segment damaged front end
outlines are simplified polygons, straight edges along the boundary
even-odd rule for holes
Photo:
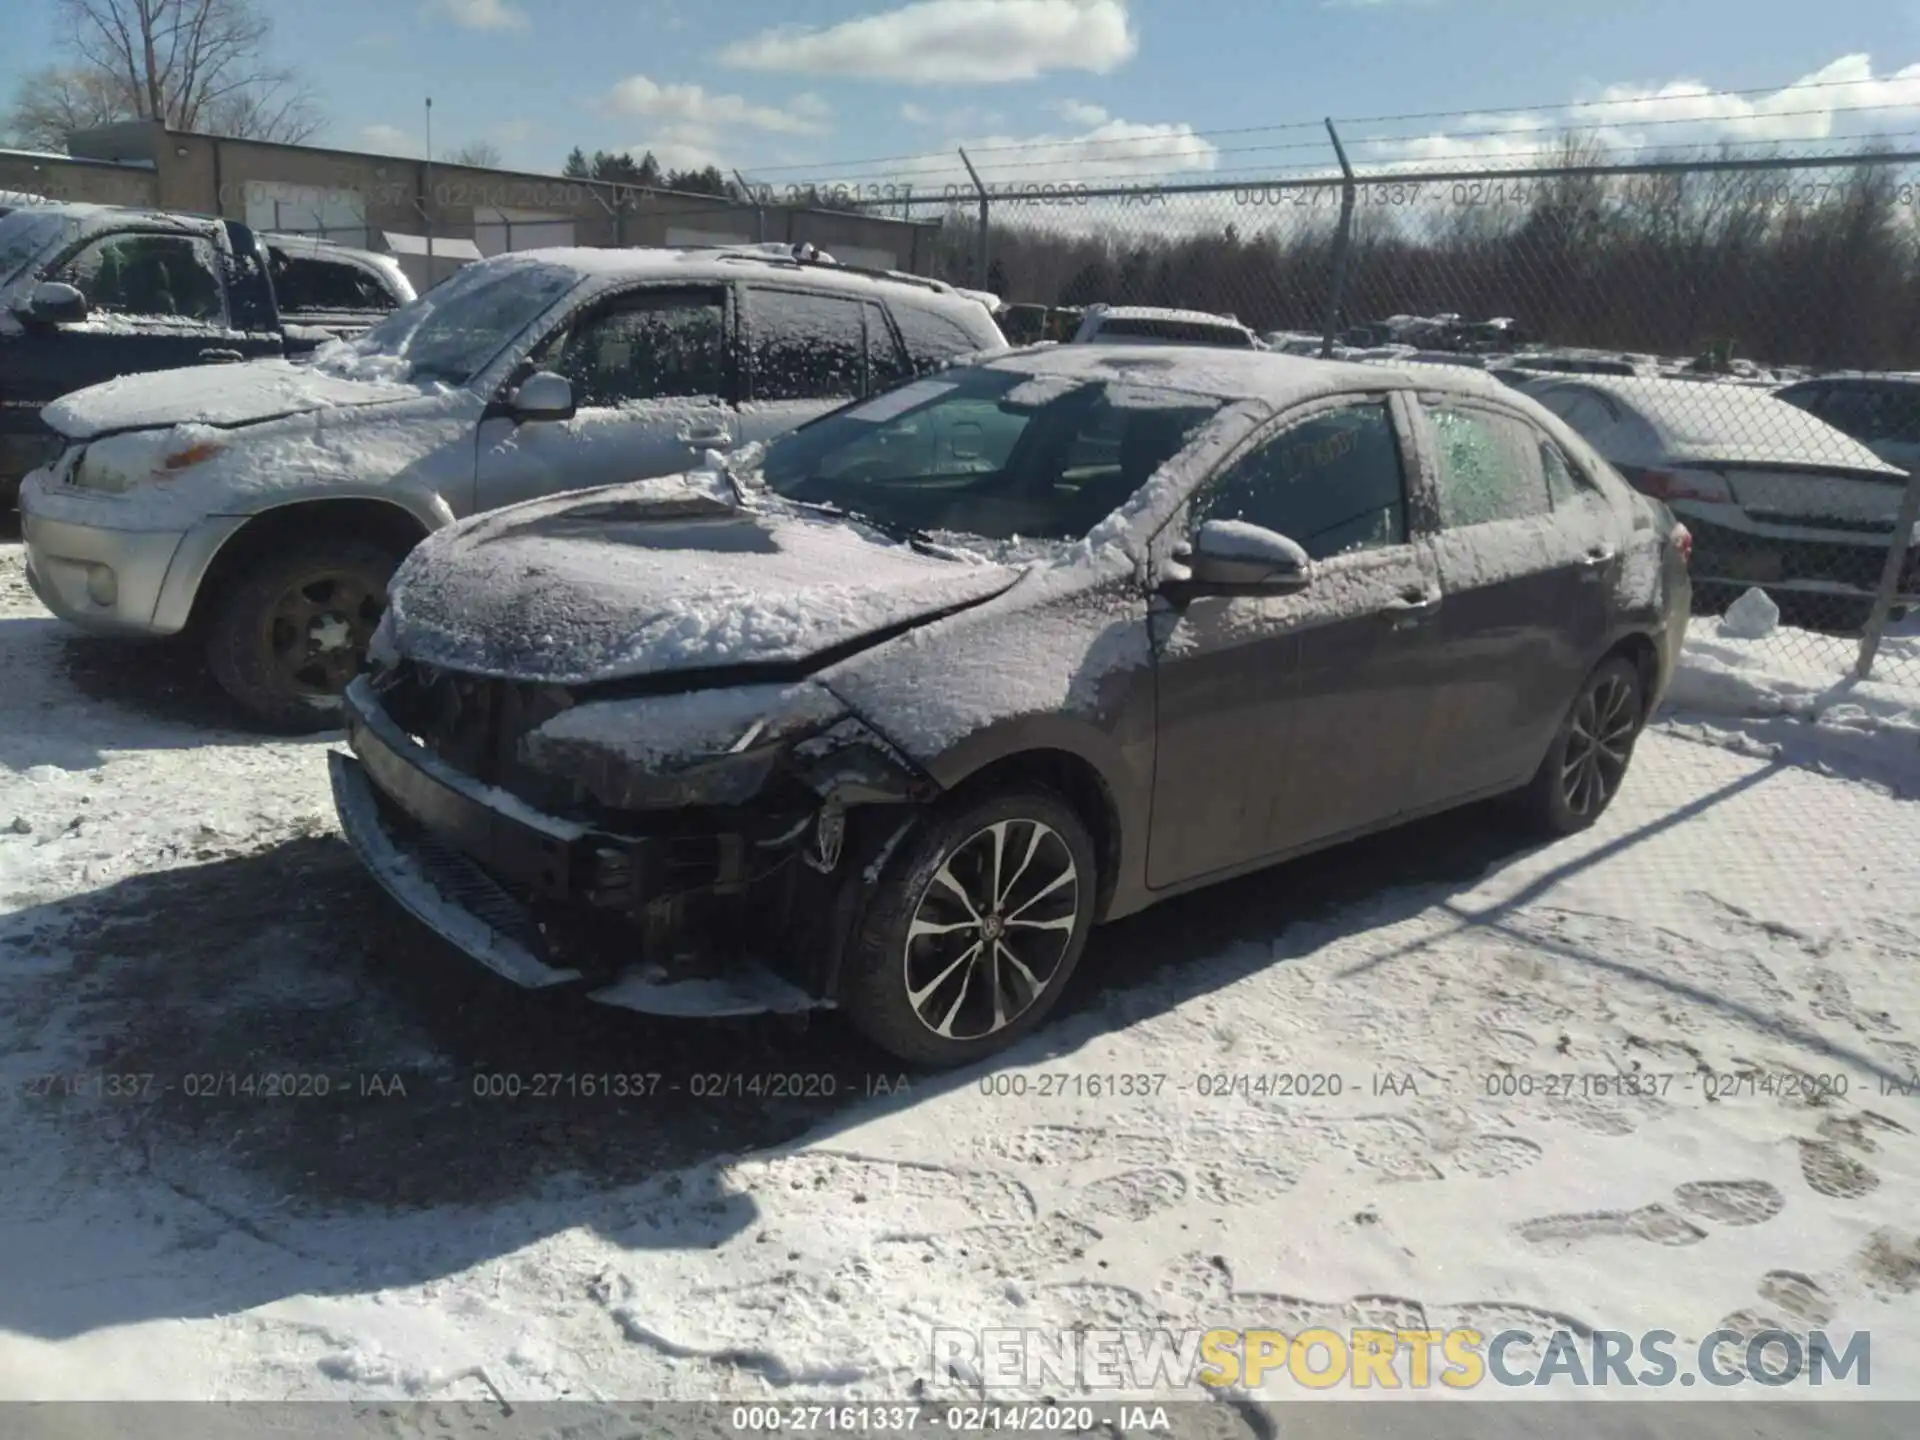
[[[861,869],[937,787],[825,688],[809,680],[662,689],[666,677],[569,688],[457,674],[396,658],[346,692],[348,754],[329,756],[342,827],[377,881],[421,921],[494,972],[525,987],[592,983],[593,999],[651,1013],[708,1016],[801,1010],[833,1002],[842,940],[868,880]]]

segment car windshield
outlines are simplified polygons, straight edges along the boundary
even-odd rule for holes
[[[760,476],[772,491],[792,501],[834,508],[898,534],[973,536],[994,541],[1080,539],[1138,489],[1223,403],[1217,398],[1141,385],[976,365],[944,371],[834,413],[773,441],[760,464]]]
[[[72,217],[60,212],[23,207],[0,217],[0,285],[11,282],[38,256],[58,242],[73,225]]]
[[[579,275],[569,268],[543,263],[517,262],[503,265],[478,264],[455,275],[392,314],[352,342],[335,349],[317,363],[345,374],[375,372],[462,386],[472,379],[529,325],[579,282]]]

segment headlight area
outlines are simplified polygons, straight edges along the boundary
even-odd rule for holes
[[[79,447],[65,476],[66,482],[76,489],[102,494],[121,495],[142,484],[166,481],[221,454],[226,448],[224,438],[206,432],[206,427],[186,426],[108,436]]]
[[[427,672],[403,660],[373,681],[392,722],[442,763],[491,788],[486,804],[509,826],[529,810],[578,829],[562,866],[516,875],[467,844],[468,853],[531,910],[548,964],[610,978],[638,961],[662,983],[722,974],[736,959],[754,960],[816,996],[830,993],[837,932],[860,887],[847,884],[870,851],[938,788],[828,691],[810,682],[730,687],[653,695],[583,692]],[[461,836],[446,832],[434,838],[461,846]]]

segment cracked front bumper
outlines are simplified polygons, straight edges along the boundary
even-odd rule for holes
[[[500,977],[529,990],[602,980],[589,999],[658,1016],[705,1017],[798,1012],[825,1003],[755,961],[732,961],[719,973],[676,975],[657,965],[634,965],[605,975],[553,961],[552,944],[535,902],[579,905],[596,892],[595,871],[610,866],[624,878],[643,868],[620,847],[647,845],[544,815],[448,767],[405,734],[381,709],[361,681],[345,697],[349,745],[355,754],[329,753],[331,780],[341,829],[374,880],[416,920]]]

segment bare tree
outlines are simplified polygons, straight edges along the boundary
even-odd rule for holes
[[[36,150],[63,152],[70,133],[131,118],[136,112],[135,102],[124,80],[89,69],[48,68],[28,75],[20,84],[6,119],[6,129],[16,144]]]
[[[96,124],[118,119],[160,119],[173,129],[297,143],[311,137],[324,123],[314,99],[294,72],[269,62],[270,22],[251,0],[56,0],[59,28],[76,63],[69,69],[28,78],[16,102],[12,124],[18,134],[34,128],[43,142],[55,139],[48,128],[69,118]]]
[[[476,140],[451,151],[441,158],[442,163],[453,166],[465,166],[477,168],[500,168],[504,162],[502,152],[490,142],[483,140]]]

